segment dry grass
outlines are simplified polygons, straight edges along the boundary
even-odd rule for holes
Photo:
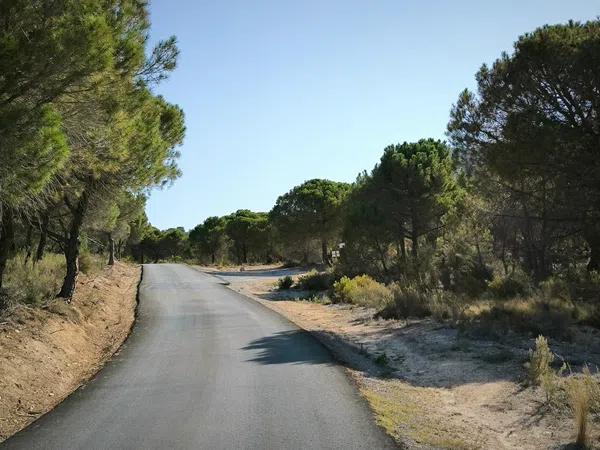
[[[398,380],[382,381],[365,378],[356,372],[352,374],[365,398],[374,412],[377,423],[399,442],[407,443],[409,448],[416,447],[451,449],[475,449],[482,448],[482,443],[475,440],[470,442],[465,430],[444,420],[439,416],[427,413],[431,407],[442,400],[438,390],[418,388]]]
[[[9,261],[6,270],[6,295],[12,305],[22,303],[30,305],[40,305],[50,300],[55,296],[59,289],[64,275],[65,266],[64,257],[58,254],[46,254],[42,260],[34,264],[30,260],[26,265],[24,255],[18,255]]]
[[[94,254],[86,251],[82,251],[79,257],[79,267],[81,272],[91,276],[100,273],[102,269],[106,266],[106,260],[103,255]]]
[[[541,294],[507,300],[477,300],[466,304],[461,316],[461,321],[471,330],[489,337],[500,337],[510,330],[515,332],[563,338],[569,337],[573,325],[588,323],[597,311],[597,306],[583,302],[574,302],[570,300],[561,298],[544,298]]]
[[[575,444],[581,448],[587,448],[589,443],[588,422],[590,413],[591,399],[589,384],[584,377],[571,377],[567,384],[567,389],[569,396],[570,406],[573,412],[575,429],[576,435],[575,440]]]
[[[531,385],[540,385],[542,382],[544,377],[552,372],[551,365],[555,358],[549,347],[547,339],[541,335],[535,340],[535,350],[530,350],[530,356],[527,368],[528,370],[528,380]]]

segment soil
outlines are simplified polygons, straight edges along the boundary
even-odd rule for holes
[[[69,304],[57,299],[42,308],[18,307],[0,319],[0,442],[29,424],[53,408],[72,392],[92,377],[119,348],[128,335],[134,320],[136,304],[137,288],[141,273],[141,267],[116,262],[114,266],[104,269],[101,273],[90,277],[81,273],[73,301]]]
[[[230,283],[231,288],[255,299],[312,333],[331,349],[340,361],[345,364],[364,397],[369,401],[379,423],[405,448],[500,449],[548,449],[565,448],[574,440],[574,421],[568,410],[547,406],[543,392],[538,388],[527,387],[523,381],[530,348],[534,347],[534,338],[508,334],[502,341],[471,338],[454,327],[429,320],[404,321],[375,319],[373,310],[345,305],[326,305],[309,301],[285,300],[285,294],[274,290],[272,279],[245,281],[241,279]],[[594,367],[600,365],[600,333],[592,329],[582,329],[568,342],[550,341],[551,348],[559,355],[568,355],[568,362],[575,368],[585,362]],[[592,442],[600,449],[599,417],[594,417],[591,424]]]

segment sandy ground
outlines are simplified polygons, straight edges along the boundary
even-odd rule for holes
[[[372,319],[374,311],[363,308],[338,305],[325,305],[313,302],[281,300],[282,295],[273,290],[274,280],[267,277],[261,280],[236,278],[229,287],[253,298],[311,332],[327,345],[346,366],[362,393],[368,400],[379,422],[403,446],[411,448],[494,449],[549,449],[562,448],[572,441],[574,430],[572,418],[567,411],[556,411],[545,405],[543,393],[537,388],[525,388],[522,381],[529,348],[534,346],[533,340],[514,336],[500,342],[470,339],[460,334],[457,329],[427,320],[410,322]],[[575,365],[587,362],[593,366],[600,365],[600,334],[588,329],[571,342],[551,342],[552,350],[561,355],[569,355],[569,362]],[[596,447],[600,448],[599,418],[594,418],[591,435]]]
[[[106,268],[99,275],[88,277],[82,274],[72,303],[68,305],[61,300],[56,300],[43,308],[19,307],[8,316],[0,319],[0,441],[26,426],[51,409],[98,371],[102,366],[118,349],[128,335],[134,320],[137,290],[141,268],[116,262],[112,268]]]
[[[227,273],[245,271],[263,271],[283,269],[285,267],[279,263],[275,263],[273,264],[256,264],[234,265],[228,265],[224,266],[216,265],[211,265],[207,266],[197,265],[193,266],[202,271],[213,273],[219,272],[223,272]]]

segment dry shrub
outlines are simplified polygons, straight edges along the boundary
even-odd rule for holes
[[[555,357],[549,347],[547,339],[540,334],[535,341],[535,350],[530,350],[530,354],[529,361],[527,365],[528,379],[529,384],[534,385],[540,385],[545,377],[550,373],[554,373],[551,367]]]
[[[584,366],[581,374],[572,375],[568,377],[563,377],[563,373],[567,368],[566,363],[556,372],[550,367],[555,358],[550,349],[546,338],[540,335],[536,340],[536,349],[530,352],[530,360],[528,364],[528,379],[531,385],[540,385],[546,396],[546,404],[558,407],[567,403],[573,415],[576,436],[575,443],[578,448],[587,448],[589,441],[589,432],[588,428],[590,415],[600,413],[600,381],[591,372],[588,366]]]
[[[454,293],[440,289],[434,289],[407,282],[396,282],[389,285],[391,291],[393,296],[393,301],[388,303],[378,314],[379,317],[386,318],[423,318],[431,316],[436,320],[440,322],[450,321],[457,322],[465,318],[465,311],[470,305],[469,301],[464,297]]]
[[[574,422],[576,434],[575,444],[582,448],[587,448],[589,439],[588,432],[588,419],[590,414],[591,398],[589,385],[589,381],[585,378],[592,378],[589,373],[582,376],[574,376],[569,379],[567,383],[567,391],[569,395],[569,401],[574,417]]]
[[[549,406],[560,407],[562,399],[563,389],[562,377],[564,372],[567,368],[567,366],[564,362],[560,369],[556,373],[554,370],[550,369],[542,373],[539,378],[540,386],[545,395],[546,405]]]
[[[392,291],[384,285],[374,280],[367,275],[360,275],[351,279],[347,277],[343,277],[333,285],[333,290],[332,301],[340,303],[347,303],[378,308],[384,307],[392,301],[393,297]]]
[[[465,297],[454,294],[449,292],[437,290],[431,290],[428,295],[429,303],[429,308],[434,319],[440,322],[449,321],[457,323],[466,319],[466,310],[471,306],[472,302]]]
[[[79,267],[82,272],[87,275],[92,275],[100,272],[105,264],[104,259],[102,255],[93,254],[86,251],[82,251],[79,257]]]
[[[528,295],[533,291],[532,283],[528,276],[524,273],[518,271],[511,275],[506,277],[497,277],[488,283],[488,290],[496,297],[505,299]]]
[[[396,282],[389,286],[393,297],[393,301],[388,303],[379,314],[380,317],[387,318],[425,317],[431,315],[430,302],[428,292],[411,284],[404,284]]]
[[[482,302],[476,312],[472,310],[467,314],[472,326],[479,329],[483,333],[489,335],[503,334],[508,330],[536,335],[542,334],[555,337],[567,337],[572,325],[578,322],[581,313],[579,307],[572,302],[559,299],[545,300],[536,296],[506,300]]]
[[[10,303],[23,303],[31,305],[38,305],[50,300],[55,296],[59,289],[64,275],[65,266],[64,257],[61,255],[47,253],[42,260],[34,264],[31,261],[25,264],[24,256],[18,255],[10,260],[7,265],[5,286],[6,290],[5,296],[10,299]]]

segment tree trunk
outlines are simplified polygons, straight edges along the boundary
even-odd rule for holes
[[[216,258],[215,257],[215,252],[212,252],[211,255],[211,262],[214,266]]]
[[[34,262],[40,261],[43,258],[47,241],[47,230],[49,223],[49,216],[47,213],[42,219],[40,231],[40,236],[36,252],[35,260]]]
[[[380,262],[381,262],[384,273],[387,276],[389,273],[386,262],[386,254],[383,247],[380,244],[379,240],[376,236],[375,239],[375,245],[379,254],[380,258]]]
[[[120,260],[121,258],[122,260],[122,254],[123,248],[125,243],[123,239],[120,239],[116,247],[116,258]]]
[[[323,264],[331,265],[331,262],[329,257],[328,250],[327,241],[323,240],[322,240],[321,244],[322,260]]]
[[[70,302],[74,294],[79,273],[80,234],[85,214],[87,210],[89,202],[89,193],[86,188],[82,193],[76,207],[72,209],[72,217],[67,241],[64,247],[64,253],[66,261],[66,274],[60,291],[57,296],[64,299],[68,302]]]
[[[114,265],[115,259],[115,245],[112,233],[108,232],[108,248],[109,252],[108,265],[111,265],[110,266]]]
[[[14,225],[13,212],[9,207],[4,207],[2,210],[2,217],[0,225],[0,288],[2,288],[3,282],[3,277],[13,244],[14,240]]]
[[[590,249],[590,258],[587,265],[587,271],[600,271],[600,234],[599,230],[595,230],[592,226],[591,229],[587,229],[585,232],[585,239]]]
[[[247,256],[247,248],[245,244],[243,244],[242,247],[242,263],[247,264],[248,261]]]
[[[418,235],[417,233],[413,233],[411,240],[412,240],[412,256],[415,261],[417,261],[419,254],[419,248]]]
[[[402,236],[401,237],[399,243],[401,259],[402,262],[406,262],[406,244],[404,235]]]
[[[32,225],[28,225],[27,230],[25,242],[26,254],[24,261],[24,265],[27,265],[28,262],[31,258],[32,252],[32,233],[33,229]]]

